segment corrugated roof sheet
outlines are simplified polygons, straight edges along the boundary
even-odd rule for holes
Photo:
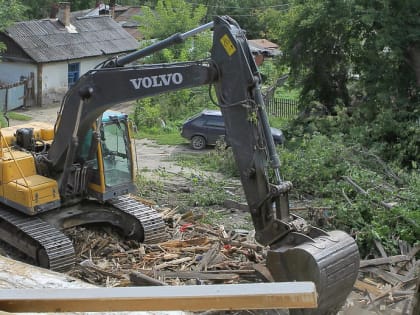
[[[248,40],[248,43],[252,53],[257,54],[262,54],[264,55],[273,57],[274,56],[281,55],[281,52],[278,45],[265,39],[254,39],[252,40]]]
[[[19,22],[7,28],[6,34],[10,37],[33,59],[37,62],[48,62],[82,58],[102,55],[115,54],[134,50],[138,48],[138,42],[116,22],[107,16],[98,16],[100,17],[81,18],[83,19],[72,18],[71,23],[77,31],[77,33],[69,33],[63,25],[57,20],[40,20]]]

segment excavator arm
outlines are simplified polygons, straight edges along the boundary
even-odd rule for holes
[[[48,157],[55,171],[61,171],[64,165],[72,165],[74,158],[67,153],[72,149],[74,137],[80,140],[100,115],[115,104],[134,100],[162,93],[211,83],[215,79],[216,71],[205,62],[195,62],[193,63],[180,63],[160,65],[103,68],[89,71],[69,90],[65,97],[56,123],[54,140],[48,153]]]
[[[295,314],[328,314],[334,312],[344,302],[356,279],[359,263],[359,254],[353,238],[341,231],[326,232],[311,226],[303,219],[289,212],[288,193],[292,187],[291,183],[283,180],[280,173],[280,163],[272,138],[261,90],[261,77],[246,40],[245,33],[234,20],[228,17],[216,17],[215,21],[183,34],[176,34],[165,40],[123,57],[110,60],[97,69],[88,72],[69,91],[64,99],[56,126],[55,137],[47,156],[52,168],[59,176],[59,187],[65,187],[67,175],[74,161],[78,144],[98,117],[114,104],[180,89],[209,84],[214,84],[218,100],[224,119],[227,133],[240,174],[241,180],[255,229],[257,241],[270,247],[267,257],[267,266],[276,281],[292,281],[299,280],[314,281],[319,294],[317,310],[290,311]],[[211,27],[213,28],[213,43],[210,60],[198,62],[134,66],[125,66],[131,62],[151,54]]]

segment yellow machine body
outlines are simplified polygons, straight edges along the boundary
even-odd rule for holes
[[[42,146],[47,145],[52,141],[54,132],[52,125],[45,123],[26,123],[28,124],[4,128],[1,129],[0,167],[0,199],[3,203],[23,212],[30,215],[34,215],[43,211],[58,207],[60,204],[60,199],[57,182],[53,179],[48,178],[37,174],[34,157],[31,153],[20,150],[17,150],[13,147],[16,142],[16,131],[21,128],[32,128],[35,141],[40,143]]]

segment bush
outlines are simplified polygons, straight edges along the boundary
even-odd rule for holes
[[[369,148],[373,152],[387,162],[409,169],[416,169],[420,160],[420,110],[405,111],[403,106],[383,106],[375,109],[368,104],[363,104],[350,108],[342,108],[336,107],[336,115],[327,115],[322,105],[318,103],[314,102],[308,111],[301,114],[299,118],[294,121],[289,129],[285,133],[287,138],[295,137],[299,138],[316,133],[327,135],[331,135],[340,134],[347,145],[357,144]]]
[[[343,136],[337,135],[330,137],[316,133],[311,136],[306,136],[301,140],[291,139],[289,148],[281,152],[284,178],[291,180],[299,196],[314,199],[313,203],[331,207],[325,228],[333,229],[338,228],[349,232],[356,237],[362,255],[367,255],[374,246],[374,240],[379,240],[391,254],[395,254],[399,251],[398,242],[402,240],[412,244],[420,240],[420,210],[418,206],[420,202],[420,175],[416,172],[411,173],[400,169],[395,171],[376,155],[360,146],[349,146],[344,143]]]

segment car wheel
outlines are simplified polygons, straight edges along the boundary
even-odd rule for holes
[[[191,140],[191,145],[193,149],[197,150],[201,150],[205,148],[206,146],[206,141],[204,137],[203,136],[195,135],[197,136],[193,136]]]

